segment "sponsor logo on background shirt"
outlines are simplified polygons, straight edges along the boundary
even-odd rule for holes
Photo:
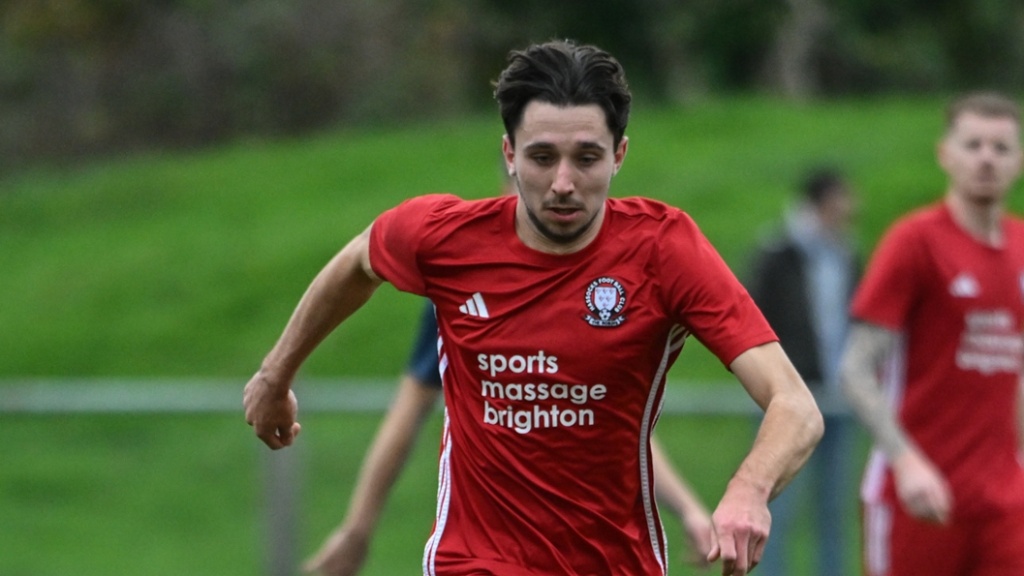
[[[1002,309],[992,310],[969,310],[965,316],[965,325],[956,354],[956,365],[963,370],[974,370],[985,375],[1000,373],[1019,373],[1024,365],[1024,340],[1019,330],[1016,318],[1010,310]]]
[[[977,280],[970,273],[962,272],[956,276],[950,284],[949,291],[952,296],[962,298],[974,298],[980,295],[980,287]]]

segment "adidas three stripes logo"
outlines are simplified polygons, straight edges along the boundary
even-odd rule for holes
[[[463,304],[459,307],[459,311],[467,315],[485,318],[489,318],[489,313],[481,293],[477,292]]]

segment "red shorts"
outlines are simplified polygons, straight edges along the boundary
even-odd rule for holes
[[[864,537],[864,573],[868,576],[903,576],[916,575],[941,576],[998,576],[1024,574],[1024,510],[1009,510],[1001,514],[979,518],[958,519],[948,525],[940,525],[924,522],[910,517],[900,507],[887,504],[866,504],[863,511]]]

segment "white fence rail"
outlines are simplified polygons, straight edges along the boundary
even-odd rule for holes
[[[0,380],[0,413],[168,413],[241,412],[241,395],[244,381],[229,379],[199,379],[28,378]],[[294,386],[303,412],[378,412],[386,409],[395,390],[395,380],[350,378],[328,379],[303,379]],[[663,412],[668,415],[680,414],[753,414],[759,410],[740,385],[734,381],[671,383],[666,391]],[[827,396],[819,398],[820,408],[827,413],[843,409],[837,398]]]

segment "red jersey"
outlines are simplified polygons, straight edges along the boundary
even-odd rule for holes
[[[954,494],[954,517],[968,517],[1024,504],[1024,472],[1017,458],[1018,445],[1017,403],[1024,350],[1024,221],[1011,217],[1003,218],[1004,245],[998,249],[978,242],[958,226],[944,203],[914,212],[896,223],[883,238],[851,304],[853,317],[900,332],[902,346],[884,379],[902,427],[933,463],[942,471]],[[880,451],[872,454],[862,492],[867,501],[897,503],[892,476]]]
[[[424,574],[565,575],[662,574],[666,565],[666,544],[654,502],[649,439],[660,410],[666,374],[691,332],[726,364],[747,349],[776,338],[746,292],[690,218],[681,211],[647,199],[608,199],[600,233],[590,245],[570,255],[551,255],[526,247],[515,233],[515,196],[467,202],[446,194],[414,198],[378,217],[371,230],[370,257],[374,272],[400,289],[429,297],[436,305],[439,329],[439,350],[446,408],[440,461],[437,517],[424,554]]]

